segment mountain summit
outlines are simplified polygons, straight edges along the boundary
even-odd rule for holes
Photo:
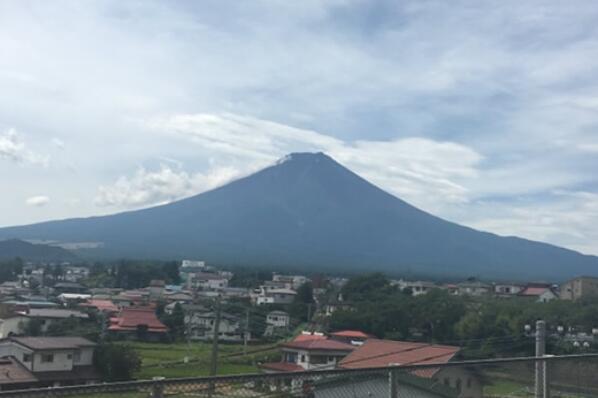
[[[270,167],[211,191],[165,205],[107,216],[57,221],[0,229],[0,239],[14,238],[48,240],[66,242],[99,242],[102,248],[94,249],[98,256],[150,258],[200,258],[216,264],[257,265],[351,271],[380,270],[398,273],[410,272],[415,276],[427,275],[461,277],[473,275],[488,278],[533,279],[561,279],[578,274],[598,274],[598,257],[583,255],[573,251],[546,244],[513,237],[503,237],[478,231],[449,222],[422,211],[371,184],[322,153],[292,153]]]

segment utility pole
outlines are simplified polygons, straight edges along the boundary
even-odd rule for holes
[[[213,333],[211,362],[211,366],[210,375],[214,377],[217,373],[218,367],[218,342],[220,325],[221,313],[221,300],[219,295],[216,301],[216,315]]]
[[[535,342],[535,351],[536,355],[535,372],[535,398],[548,398],[546,381],[546,362],[538,359],[545,357],[546,339],[546,326],[545,321],[541,320],[536,321]]]
[[[249,336],[249,318],[250,316],[249,309],[246,309],[245,325],[244,338],[244,356],[248,355],[247,354],[247,348]]]

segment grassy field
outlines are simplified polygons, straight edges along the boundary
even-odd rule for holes
[[[493,384],[484,387],[484,396],[499,397],[527,397],[532,395],[527,388],[531,387],[521,383],[505,380],[496,380]]]
[[[149,379],[156,376],[160,376],[170,378],[204,376],[209,375],[211,352],[211,344],[195,342],[189,345],[185,343],[172,343],[172,344],[128,342],[123,344],[131,345],[137,352],[142,360],[141,370],[134,376],[138,379]],[[257,363],[278,359],[278,349],[273,345],[252,345],[248,347],[248,355],[243,355],[243,347],[239,345],[220,344],[219,349],[219,359],[218,374],[231,374],[252,373],[258,371]],[[188,357],[188,363],[184,362],[184,357]]]

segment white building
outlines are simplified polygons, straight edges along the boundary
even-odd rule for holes
[[[310,281],[310,279],[304,276],[300,275],[288,275],[274,274],[272,278],[272,282],[278,282],[284,284],[284,287],[288,289],[292,289],[296,290],[302,285]]]
[[[201,290],[219,290],[228,287],[228,277],[216,273],[196,272],[194,273],[189,273],[187,276],[187,288],[194,290],[200,289]]]
[[[188,331],[190,339],[202,341],[212,340],[214,338],[216,323],[216,314],[213,312],[198,312],[188,313],[185,317],[185,324]],[[229,314],[221,313],[218,334],[218,340],[223,341],[242,341],[244,336],[244,331],[241,326],[238,318]]]
[[[93,352],[96,344],[82,337],[11,337],[0,342],[0,357],[12,356],[25,368],[35,376],[43,374],[43,378],[39,378],[45,385],[54,386],[69,384],[91,383],[99,380],[99,376],[93,368]]]
[[[296,291],[289,289],[282,288],[274,289],[265,289],[262,287],[257,295],[254,296],[255,302],[257,305],[274,304],[289,304],[293,303],[296,295]]]
[[[181,267],[182,268],[205,268],[206,266],[205,261],[191,260],[182,260]]]
[[[432,282],[424,281],[408,281],[401,279],[397,281],[397,280],[391,282],[392,284],[397,286],[401,291],[408,289],[411,290],[413,296],[417,296],[422,295],[427,293],[431,290],[439,287]]]
[[[289,314],[283,311],[272,311],[267,314],[266,320],[266,324],[278,328],[288,328],[290,324],[290,318]]]
[[[507,296],[516,295],[523,290],[523,287],[519,285],[513,284],[504,283],[494,284],[494,293],[500,296]]]

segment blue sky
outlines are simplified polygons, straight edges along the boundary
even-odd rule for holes
[[[228,1],[183,2],[117,1],[80,2],[0,1],[0,226],[60,218],[105,214],[162,203],[201,192],[252,172],[293,151],[323,151],[376,184],[419,207],[450,220],[497,233],[541,240],[598,255],[598,28],[598,7],[594,1],[459,2],[433,1]]]

